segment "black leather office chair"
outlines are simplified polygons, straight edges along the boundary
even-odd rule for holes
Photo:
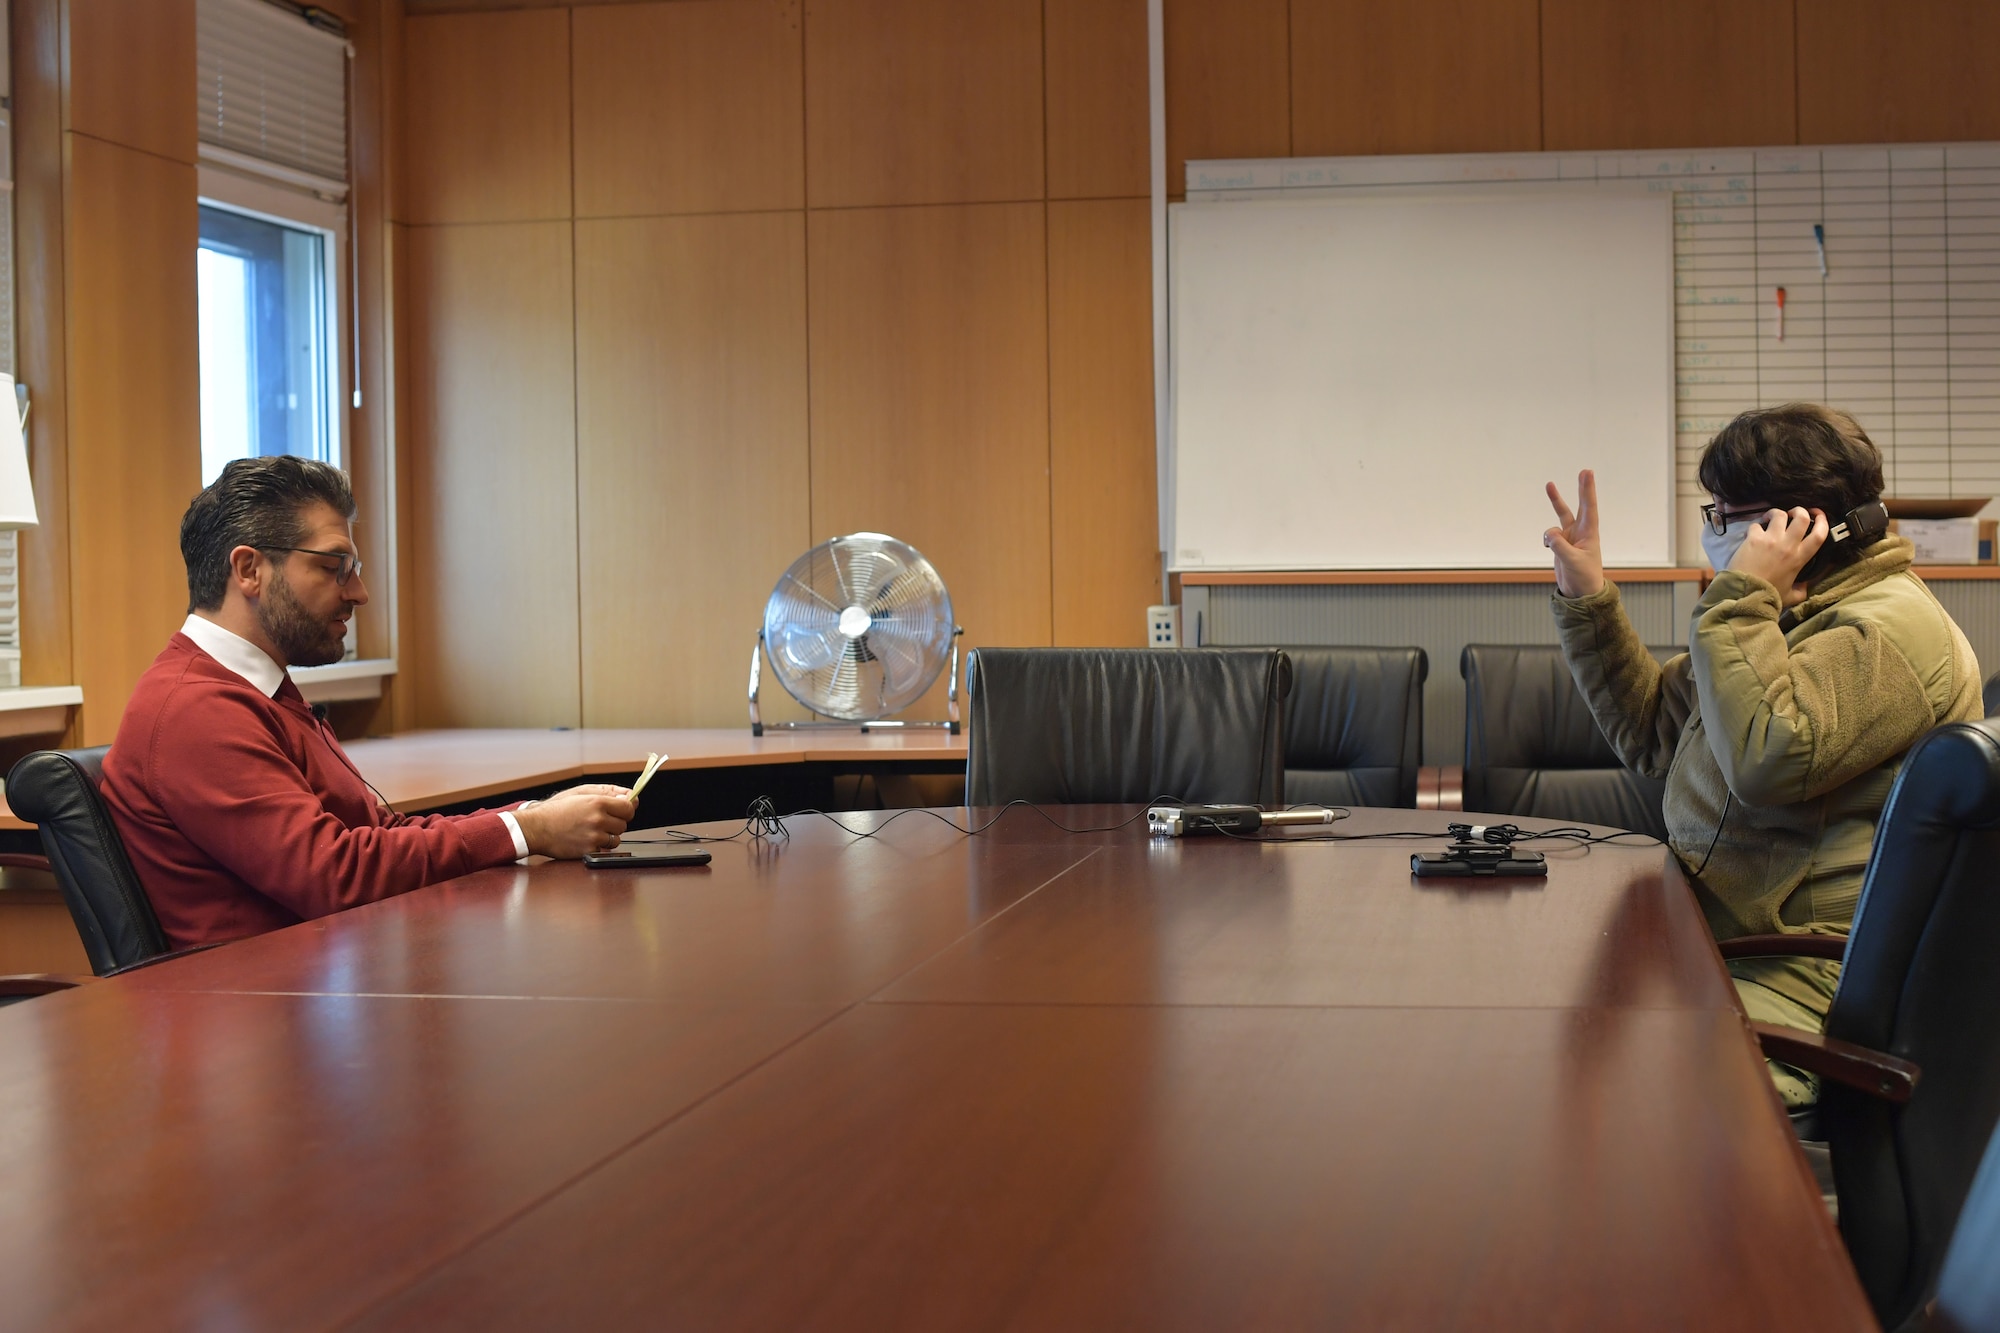
[[[1983,711],[1985,716],[1992,717],[2000,714],[2000,672],[1997,672],[1985,682],[1982,694]]]
[[[980,648],[972,654],[966,670],[969,701],[968,805],[998,805],[1015,799],[1044,803],[1121,803],[1172,795],[1197,803],[1284,803],[1283,710],[1291,675],[1289,659],[1278,649],[1192,649],[1188,650]]]
[[[1287,646],[1282,649],[1292,664],[1292,685],[1285,711],[1285,798],[1289,803],[1414,807],[1416,799],[1423,724],[1423,685],[1427,675],[1427,657],[1422,649],[1330,646]]]
[[[1606,825],[1665,838],[1663,802],[1665,784],[1626,769],[1598,727],[1558,647],[1541,645],[1471,645],[1462,650],[1461,673],[1466,683],[1466,733],[1463,783],[1464,810]]]
[[[1989,1142],[1986,1154],[1957,1220],[1938,1283],[1938,1291],[1928,1327],[1940,1333],[2000,1333],[2000,1131]]]
[[[169,948],[149,901],[132,868],[120,838],[98,794],[106,746],[80,750],[32,752],[16,763],[5,780],[8,803],[16,814],[36,824],[53,873],[75,923],[94,972],[100,975],[165,955]]]
[[[1842,1229],[1859,1276],[1884,1327],[1895,1330],[1919,1308],[1937,1278],[1951,1232],[2000,1115],[2000,899],[2000,718],[1938,727],[1910,750],[1882,817],[1824,1035],[1755,1024],[1767,1055],[1821,1074],[1820,1125],[1829,1145]],[[1843,956],[1838,937],[1783,935],[1725,941],[1723,956]]]

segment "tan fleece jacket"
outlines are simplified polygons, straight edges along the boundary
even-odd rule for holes
[[[1825,575],[1804,603],[1784,613],[1776,587],[1732,570],[1718,574],[1694,609],[1688,652],[1659,665],[1631,626],[1614,585],[1591,597],[1553,599],[1566,659],[1602,730],[1627,765],[1666,782],[1664,810],[1671,848],[1685,866],[1716,937],[1791,930],[1844,933],[1851,924],[1878,819],[1907,748],[1935,725],[1982,716],[1978,666],[1966,638],[1911,568],[1914,547],[1894,535],[1874,543],[1859,561]],[[1813,1008],[1825,1011],[1825,990],[1814,988]]]

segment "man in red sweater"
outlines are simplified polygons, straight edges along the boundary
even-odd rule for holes
[[[588,784],[524,806],[455,816],[404,816],[384,807],[299,692],[287,668],[337,662],[352,612],[368,600],[351,528],[355,505],[345,474],[323,462],[280,456],[233,461],[189,506],[180,533],[190,592],[190,615],[136,686],[103,767],[102,795],[170,945],[175,948],[254,935],[535,854],[569,858],[616,845],[635,809],[625,788]]]

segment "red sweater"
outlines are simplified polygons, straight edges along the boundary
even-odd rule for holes
[[[176,948],[258,934],[514,860],[513,836],[495,811],[455,816],[404,816],[381,807],[328,728],[314,715],[288,675],[271,698],[177,632],[136,686],[103,767],[102,795],[170,945]]]

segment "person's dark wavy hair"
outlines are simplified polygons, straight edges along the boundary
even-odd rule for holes
[[[190,610],[215,610],[221,607],[230,576],[229,553],[240,545],[266,550],[300,546],[309,534],[304,511],[322,501],[351,522],[357,510],[349,481],[342,471],[322,462],[287,455],[234,460],[226,465],[217,479],[193,498],[181,522],[180,543],[188,579]]]
[[[1850,510],[1878,499],[1885,488],[1881,452],[1851,414],[1812,403],[1791,403],[1742,413],[1724,427],[1705,448],[1698,467],[1698,482],[1718,501],[1733,507],[1762,502],[1781,508],[1820,508],[1836,521]]]

